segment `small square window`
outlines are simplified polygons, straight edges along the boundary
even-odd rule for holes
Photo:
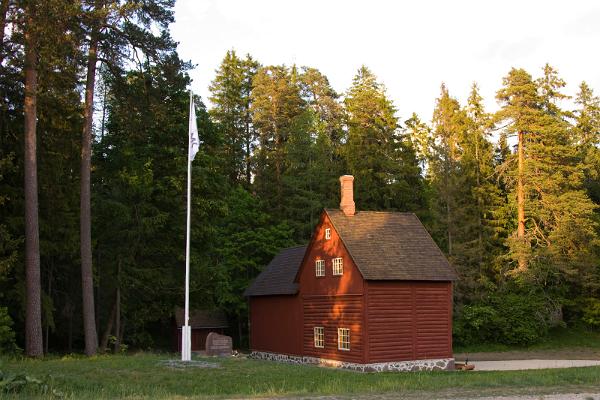
[[[343,275],[343,262],[342,258],[334,258],[333,261],[333,275]]]
[[[330,228],[326,228],[325,231],[325,239],[328,240],[331,238],[331,230]]]
[[[319,348],[324,348],[324,328],[322,327],[314,327],[314,347]]]
[[[325,261],[323,260],[316,260],[315,264],[315,268],[316,276],[319,277],[325,276]]]
[[[350,349],[350,332],[349,328],[338,328],[338,349],[341,350],[349,351]]]

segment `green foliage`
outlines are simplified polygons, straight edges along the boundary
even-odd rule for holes
[[[11,354],[19,350],[15,342],[15,333],[13,329],[13,322],[11,318],[8,313],[8,309],[5,307],[0,307],[0,354]]]
[[[400,133],[396,110],[391,101],[387,96],[384,87],[367,67],[362,66],[355,77],[344,101],[347,114],[348,137],[343,149],[343,154],[349,173],[355,176],[355,200],[359,209],[379,210],[421,211],[424,207],[423,181],[415,152],[410,141]]]
[[[4,372],[0,369],[0,393],[10,394],[33,395],[43,395],[52,398],[62,398],[66,397],[63,393],[56,389],[52,383],[52,378],[49,374],[45,379],[41,379],[22,373],[18,373]]]
[[[582,319],[585,323],[591,327],[596,328],[600,328],[600,299],[594,298],[590,298],[586,300],[586,304],[583,308],[583,312]]]
[[[502,108],[494,116],[487,113],[476,83],[464,105],[443,84],[430,123],[412,113],[401,127],[400,115],[382,84],[368,68],[361,66],[346,93],[341,96],[317,68],[279,65],[263,66],[249,55],[240,58],[232,49],[226,53],[210,87],[211,111],[196,98],[201,147],[192,167],[191,307],[226,310],[242,347],[247,333],[247,302],[242,292],[280,248],[307,242],[322,209],[339,205],[339,175],[354,174],[357,210],[393,210],[417,213],[461,276],[455,287],[457,343],[492,341],[509,344],[527,344],[539,340],[564,310],[567,323],[597,327],[600,290],[600,101],[588,84],[581,83],[573,112],[561,108],[566,84],[548,64],[537,79],[521,68],[510,70],[496,96]],[[165,345],[173,309],[183,303],[182,270],[184,263],[188,88],[190,64],[180,60],[168,32],[174,1],[150,1],[48,2],[34,30],[40,37],[38,112],[39,207],[43,322],[50,349],[74,351],[81,343],[79,251],[79,174],[84,56],[94,38],[99,41],[100,70],[92,170],[94,282],[99,330],[107,330],[119,290],[121,332],[105,332],[135,348]],[[23,337],[24,275],[18,261],[23,259],[23,84],[23,40],[22,29],[7,29],[1,53],[0,93],[0,339],[8,349]],[[516,157],[510,146],[518,132],[524,132],[525,240],[516,239]],[[20,21],[23,4],[10,2],[9,21]],[[526,259],[525,271],[514,271],[520,259]]]
[[[534,293],[524,293],[516,291],[494,293],[482,302],[464,306],[458,313],[455,320],[453,333],[457,345],[463,345],[479,343],[500,343],[510,345],[528,345],[543,339],[549,330],[550,324],[552,307],[544,296]]]

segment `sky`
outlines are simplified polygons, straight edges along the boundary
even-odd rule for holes
[[[494,94],[502,86],[502,79],[512,67],[523,68],[538,78],[545,63],[550,63],[567,83],[565,94],[576,95],[579,85],[584,79],[600,96],[600,1],[529,1],[525,0],[469,1],[455,0],[451,1],[309,0],[177,0],[175,10],[176,21],[171,27],[173,36],[179,43],[180,57],[194,63],[192,90],[201,96],[210,108],[208,87],[227,50],[234,48],[239,55],[250,54],[263,65],[293,64],[317,68],[326,75],[335,90],[342,94],[348,89],[357,70],[363,64],[370,68],[385,86],[403,121],[416,111],[423,120],[429,121],[443,81],[454,97],[465,103],[472,83],[477,82],[489,112],[498,109]]]

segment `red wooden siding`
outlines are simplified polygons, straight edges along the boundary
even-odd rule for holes
[[[302,339],[302,320],[300,304],[298,296],[292,295],[282,295],[280,296],[258,296],[250,298],[250,346],[252,350],[278,353],[294,355],[301,355]]]
[[[362,331],[363,299],[362,295],[341,295],[339,296],[308,296],[303,298],[304,335],[303,342],[303,351],[304,355],[336,360],[360,363],[364,362],[363,356],[364,346]],[[337,328],[350,328],[350,350],[338,350]],[[324,348],[314,348],[314,328],[318,326],[324,327]]]
[[[400,360],[442,358],[452,357],[451,330],[451,282],[380,282],[368,281],[367,286],[367,311],[366,320],[368,327],[368,362],[380,362]]]
[[[314,235],[299,272],[300,295],[303,303],[303,355],[336,360],[360,363],[364,362],[364,341],[362,329],[364,304],[363,297],[363,280],[361,275],[327,216],[324,212],[323,218],[315,229]],[[337,335],[337,328],[350,328],[350,350],[338,350]],[[313,330],[314,326],[324,326],[325,344],[324,348],[315,348]],[[343,258],[343,274],[339,276],[333,276],[333,259],[339,257]],[[315,271],[315,261],[319,259],[325,260],[325,277],[317,277]],[[325,231],[328,227],[331,231],[331,239],[325,239]]]
[[[299,271],[299,280],[300,290],[302,295],[320,295],[359,294],[363,291],[362,275],[354,263],[326,214],[323,212],[321,221],[315,229],[314,235]],[[343,260],[343,275],[339,276],[333,276],[333,264],[332,259],[340,256]],[[325,260],[325,277],[316,277],[315,268],[315,261],[319,259]],[[331,228],[331,239],[325,240],[325,228]]]

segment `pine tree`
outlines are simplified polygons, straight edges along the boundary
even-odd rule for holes
[[[500,167],[507,181],[516,190],[517,208],[517,231],[512,240],[512,250],[517,259],[519,270],[523,271],[527,269],[527,261],[528,243],[525,235],[526,213],[528,193],[530,189],[530,183],[526,181],[528,177],[530,168],[527,164],[526,155],[526,142],[530,142],[528,137],[536,134],[541,114],[540,100],[537,90],[537,86],[530,74],[524,70],[513,68],[503,80],[504,87],[497,92],[497,99],[503,106],[501,110],[496,113],[496,120],[506,125],[506,135],[516,135],[518,139],[517,155],[511,157]],[[514,164],[515,158],[517,166],[516,171],[508,166]]]
[[[40,358],[43,354],[41,316],[41,292],[39,236],[38,201],[37,157],[36,121],[37,117],[37,67],[39,48],[39,38],[40,32],[36,32],[36,26],[38,22],[38,12],[34,4],[27,4],[25,10],[25,63],[24,67],[25,79],[25,99],[24,103],[25,127],[24,171],[25,175],[25,201],[26,289],[26,326],[25,349],[28,356]]]
[[[174,21],[173,14],[174,1],[149,1],[137,4],[131,1],[93,0],[83,2],[84,8],[83,25],[89,36],[87,47],[87,63],[85,91],[84,121],[82,133],[80,207],[81,211],[80,221],[82,290],[85,343],[85,352],[89,357],[97,352],[98,343],[95,322],[95,314],[93,283],[91,225],[91,159],[92,131],[97,61],[101,59],[110,65],[110,70],[115,70],[119,68],[125,57],[123,49],[128,46],[134,50],[135,56],[134,62],[142,63],[137,54],[138,48],[147,59],[157,59],[160,52],[173,48],[174,44],[167,33],[169,24]],[[161,34],[154,34],[155,28]]]
[[[512,70],[504,81],[505,87],[498,92],[498,97],[504,104],[498,115],[506,124],[507,133],[517,133],[519,138],[517,170],[511,165],[514,155],[502,166],[505,176],[514,177],[507,181],[511,188],[517,192],[518,228],[516,240],[509,241],[510,252],[517,257],[520,272],[533,268],[529,274],[533,280],[555,288],[564,284],[565,280],[581,284],[580,277],[585,275],[595,260],[594,250],[598,242],[594,217],[595,206],[583,190],[583,170],[571,127],[567,120],[568,114],[559,107],[558,102],[565,97],[560,90],[566,85],[551,66],[545,65],[542,78],[535,81],[523,70]]]

